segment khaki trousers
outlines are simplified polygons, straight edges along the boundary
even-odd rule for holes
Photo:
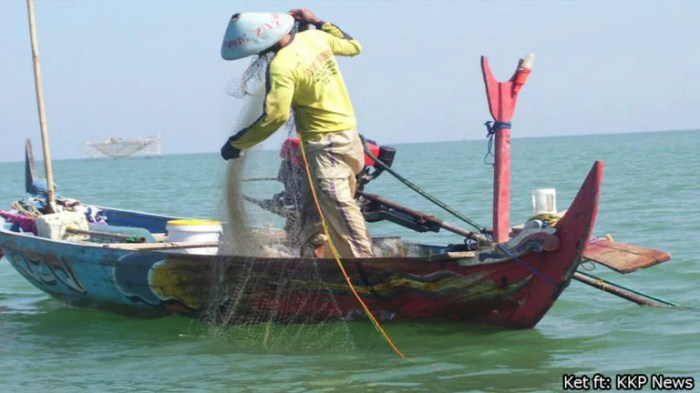
[[[349,130],[340,132],[328,133],[318,139],[304,142],[304,147],[314,188],[333,243],[341,257],[369,257],[373,255],[371,241],[364,218],[354,198],[356,190],[356,175],[360,173],[364,166],[364,153],[362,143],[356,130]],[[301,214],[302,246],[302,256],[312,256],[314,250],[326,242],[317,208],[308,186],[308,179],[304,178],[307,185],[302,188],[302,210]]]

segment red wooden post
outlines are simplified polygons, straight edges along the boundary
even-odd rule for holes
[[[524,59],[520,59],[518,66],[513,76],[506,82],[497,82],[493,76],[486,56],[481,56],[481,64],[490,112],[494,120],[495,146],[494,188],[493,197],[493,235],[495,243],[501,243],[509,240],[510,226],[509,221],[510,199],[510,164],[511,160],[510,145],[510,121],[513,115],[518,93],[527,80],[531,70],[534,56],[530,54]]]
[[[511,172],[510,167],[511,163],[510,132],[510,128],[503,128],[495,126],[495,158],[494,177],[493,200],[493,226],[494,240],[497,244],[509,240],[510,227],[509,223],[510,195],[510,184]]]

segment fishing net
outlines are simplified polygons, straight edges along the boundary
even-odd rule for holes
[[[249,66],[240,78],[235,78],[227,85],[226,90],[227,94],[239,99],[250,97],[258,97],[260,102],[254,103],[262,105],[262,99],[260,96],[264,94],[264,88],[267,66],[272,58],[272,54],[268,54],[255,57]],[[242,118],[250,115],[253,110],[246,112],[241,112]],[[253,121],[257,116],[250,119],[244,119]],[[244,125],[246,123],[238,121]]]
[[[284,231],[260,228],[259,215],[250,213],[258,207],[246,200],[246,194],[254,191],[261,183],[246,181],[246,174],[255,170],[253,155],[273,153],[259,151],[247,152],[242,158],[228,161],[225,182],[225,200],[223,204],[225,221],[223,240],[220,246],[220,256],[211,278],[211,300],[206,311],[206,320],[209,334],[260,348],[275,350],[346,350],[355,348],[348,324],[337,320],[341,313],[328,285],[323,282],[317,260],[299,261],[298,217],[284,217]],[[239,116],[232,129],[239,130],[253,123],[262,112],[265,89],[265,73],[271,57],[263,55],[255,59],[243,75],[227,86],[227,93],[240,99]],[[280,204],[291,210],[299,206],[299,189],[304,172],[279,170],[277,188],[284,184],[288,186]],[[291,137],[296,135],[293,118],[280,131]],[[276,162],[281,162],[275,151]]]

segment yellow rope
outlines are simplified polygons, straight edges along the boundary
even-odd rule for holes
[[[375,318],[354,287],[340,259],[339,253],[334,245],[329,232],[315,189],[305,151],[304,142],[300,136],[300,148],[304,162],[309,185],[314,202],[320,217],[323,230],[327,237],[331,252],[343,276],[351,291],[363,309],[365,313],[378,331],[383,337],[394,351],[400,358],[404,359],[405,355],[400,351],[382,327],[378,320]]]
[[[598,281],[598,283],[600,287],[603,291],[607,291],[606,289],[606,285],[605,281],[601,278],[599,278]]]
[[[42,215],[41,211],[40,211],[32,204],[27,205],[27,207],[26,207],[18,201],[11,203],[11,207],[21,213],[27,216],[31,217],[36,218]]]
[[[531,218],[532,219],[538,219],[543,221],[550,227],[554,227],[557,223],[561,217],[562,216],[560,216],[556,214],[544,213],[542,214],[538,214]]]

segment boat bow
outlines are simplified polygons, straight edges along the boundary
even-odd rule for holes
[[[602,161],[596,161],[591,169],[573,201],[563,217],[556,223],[557,234],[559,241],[559,248],[556,252],[540,254],[516,259],[520,263],[529,265],[528,269],[533,273],[533,280],[520,300],[525,303],[520,307],[516,308],[508,320],[510,325],[523,328],[532,327],[543,317],[569,283],[581,259],[582,254],[588,240],[591,236],[597,214],[599,197],[604,165]]]

